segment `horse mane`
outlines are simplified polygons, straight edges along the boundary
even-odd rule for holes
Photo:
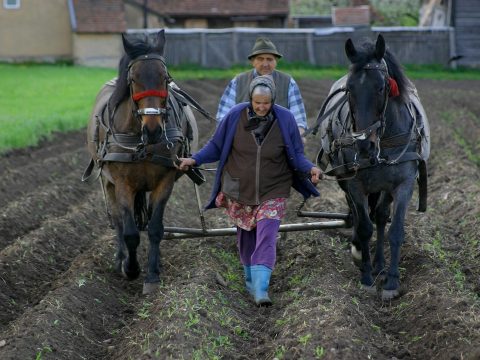
[[[113,109],[117,106],[128,96],[129,96],[130,92],[127,78],[128,70],[128,65],[131,60],[130,55],[129,57],[126,53],[121,59],[119,63],[119,67],[117,80],[115,89],[110,99],[108,104],[111,111]]]
[[[113,109],[121,103],[124,99],[130,95],[130,91],[127,77],[128,73],[128,66],[131,60],[138,58],[140,56],[148,54],[157,54],[163,56],[163,50],[160,51],[158,40],[155,39],[145,34],[139,35],[129,34],[128,40],[129,46],[128,51],[122,57],[119,62],[117,83],[114,91],[109,101],[109,108]]]
[[[388,71],[388,75],[396,81],[397,83],[400,95],[398,98],[403,102],[407,102],[409,97],[409,88],[412,86],[410,81],[406,76],[403,67],[393,53],[387,48],[383,58],[387,65]],[[355,56],[355,62],[351,64],[350,69],[351,72],[356,72],[363,68],[365,65],[373,60],[377,61],[375,54],[375,45],[371,40],[366,40],[362,45],[357,48],[357,53]]]

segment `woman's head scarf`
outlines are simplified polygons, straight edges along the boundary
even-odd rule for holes
[[[253,79],[250,84],[249,89],[249,94],[250,100],[252,99],[252,95],[256,87],[261,86],[265,87],[269,89],[271,94],[272,104],[275,102],[276,93],[275,84],[272,76],[270,75],[261,75],[263,76],[258,76]]]

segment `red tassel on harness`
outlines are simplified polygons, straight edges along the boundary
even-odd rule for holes
[[[388,78],[388,79],[390,91],[389,96],[391,97],[395,97],[400,95],[400,94],[396,80],[391,77]]]
[[[134,101],[137,101],[143,98],[152,96],[157,97],[165,98],[169,95],[168,94],[167,90],[148,90],[134,94],[133,95],[132,97]]]

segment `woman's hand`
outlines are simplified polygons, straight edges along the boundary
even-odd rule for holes
[[[190,167],[194,166],[196,163],[196,161],[192,158],[179,158],[180,163],[177,164],[177,168],[182,171],[188,171]]]
[[[315,166],[313,167],[312,167],[310,172],[311,176],[311,180],[313,184],[317,184],[322,178],[323,180],[323,174],[321,170]]]

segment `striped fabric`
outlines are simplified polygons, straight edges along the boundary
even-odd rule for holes
[[[291,78],[288,91],[288,107],[294,116],[298,127],[301,127],[307,129],[306,113],[305,109],[299,88],[296,82]],[[235,77],[228,84],[220,100],[216,117],[217,121],[217,125],[225,116],[228,112],[236,103],[236,92],[237,82]]]

